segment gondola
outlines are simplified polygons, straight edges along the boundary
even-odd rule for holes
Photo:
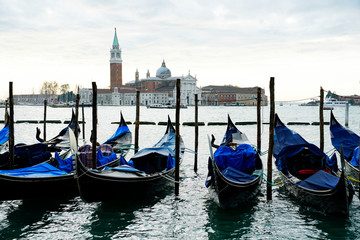
[[[131,149],[132,134],[127,125],[125,121],[121,112],[120,113],[120,121],[118,127],[116,131],[109,139],[104,142],[104,144],[108,144],[111,145],[115,153],[119,153],[124,156],[128,153],[127,152]]]
[[[213,155],[211,143],[210,146],[210,157],[208,163],[208,174],[206,184],[210,194],[219,207],[226,209],[236,207],[245,202],[250,201],[256,196],[259,191],[260,185],[262,181],[261,174],[263,169],[263,165],[258,151],[255,151],[250,144],[246,135],[239,131],[228,116],[227,130],[221,144]],[[235,149],[228,145],[236,144],[237,145]]]
[[[78,157],[76,159],[76,177],[80,194],[84,201],[89,202],[127,199],[125,200],[138,199],[148,196],[164,189],[168,182],[170,181],[175,170],[175,130],[169,118],[164,136],[152,147],[142,149],[127,162],[123,157],[120,161],[120,166],[112,168],[105,168],[101,170],[95,170],[85,167]],[[184,149],[184,145],[181,139],[181,153]]]
[[[352,178],[357,179],[359,178],[359,143],[360,139],[358,135],[352,131],[348,129],[343,127],[336,119],[331,111],[330,123],[330,127],[331,139],[332,144],[339,153],[341,146],[343,147],[345,162],[345,168],[346,174]]]
[[[40,131],[37,127],[37,133],[36,137],[40,143],[30,144],[19,143],[14,146],[14,161],[12,167],[9,160],[10,153],[8,151],[0,154],[0,169],[3,170],[17,169],[29,167],[51,160],[52,154],[50,153],[63,150],[61,154],[62,158],[66,156],[68,152],[65,150],[69,149],[69,138],[68,129],[75,129],[75,115],[72,110],[72,118],[68,126],[61,130],[57,136],[46,142],[40,138]],[[4,141],[8,139],[8,124],[3,128],[4,134]]]
[[[275,118],[275,129],[273,154],[276,159],[275,163],[287,192],[305,205],[309,206],[322,212],[327,215],[335,215],[347,217],[349,213],[349,205],[352,200],[354,192],[353,186],[348,181],[343,170],[339,177],[331,168],[328,163],[330,160],[326,154],[313,144],[309,143],[297,133],[286,127],[276,113]],[[344,168],[343,159],[342,157],[342,169]]]
[[[47,141],[43,141],[45,140],[40,137],[41,132],[39,128],[36,128],[36,139],[40,142],[48,145],[50,151],[68,150],[70,145],[69,140],[69,136],[68,129],[70,129],[75,132],[75,114],[73,109],[72,111],[72,116],[70,121],[68,125],[60,131],[58,135],[54,137]],[[80,127],[78,124],[78,133],[80,133]]]
[[[55,158],[51,158],[51,160],[37,165],[25,168],[10,170],[0,170],[0,184],[1,188],[0,195],[0,200],[9,200],[35,198],[49,198],[74,196],[78,195],[78,191],[76,179],[74,178],[73,165],[73,161],[71,156],[66,159],[61,159],[56,151]],[[131,144],[131,132],[129,138],[129,130],[126,125],[125,120],[118,127],[115,134],[112,137],[113,141],[122,143],[125,145]],[[114,153],[109,156],[105,156],[98,150],[98,168],[103,168],[107,166],[118,166],[120,158]],[[116,134],[116,133],[125,132],[125,134]],[[123,129],[120,132],[119,128]]]

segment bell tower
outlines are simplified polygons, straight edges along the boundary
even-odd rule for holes
[[[115,87],[121,87],[122,85],[122,65],[121,52],[121,48],[119,48],[118,38],[117,36],[116,27],[115,30],[114,38],[113,42],[112,49],[110,49],[110,86],[112,90]]]

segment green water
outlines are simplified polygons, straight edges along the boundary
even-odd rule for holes
[[[327,216],[310,208],[301,206],[296,200],[288,197],[281,185],[273,188],[273,201],[266,201],[265,187],[263,183],[261,194],[254,200],[236,209],[228,210],[219,209],[210,198],[204,183],[207,172],[207,158],[209,154],[206,135],[213,133],[219,142],[225,132],[225,126],[204,126],[200,128],[199,147],[199,169],[197,174],[193,172],[194,155],[186,153],[181,168],[180,196],[175,197],[172,184],[163,192],[153,197],[132,202],[126,201],[126,195],[122,201],[101,203],[85,203],[78,197],[67,199],[46,199],[5,201],[0,203],[0,239],[166,239],[360,239],[360,203],[357,192],[350,206],[350,216],[346,219]],[[252,121],[256,119],[256,109],[251,107],[200,107],[199,112],[199,121],[207,122],[214,121],[226,121],[228,112],[234,121]],[[99,107],[99,141],[105,140],[118,127],[109,123],[118,120],[120,108],[126,120],[134,121],[136,109],[128,107],[124,108],[114,107]],[[277,106],[277,111],[284,122],[293,121],[318,121],[318,109],[314,107],[301,107],[294,105]],[[140,147],[150,147],[165,132],[165,126],[140,126]],[[15,142],[34,142],[36,124],[16,124]],[[141,120],[158,122],[166,120],[168,114],[174,120],[175,110],[149,110],[142,107]],[[43,107],[15,107],[15,119],[40,119]],[[319,126],[290,126],[309,141],[318,145],[319,137]],[[350,107],[350,128],[359,133],[360,107]],[[194,127],[181,127],[181,134],[187,147],[193,149]],[[69,109],[48,109],[48,119],[70,119]],[[251,142],[256,142],[256,126],[239,126],[240,130],[246,133]],[[181,109],[181,121],[193,121],[193,108]],[[264,125],[262,136],[262,150],[266,150],[268,139],[268,125]],[[56,135],[63,125],[48,125],[48,136]],[[325,151],[332,150],[328,129],[325,125]],[[344,123],[344,109],[336,109],[334,113],[340,122]],[[264,122],[268,120],[268,109],[264,109]],[[86,109],[86,116],[91,117],[91,109]],[[275,181],[279,180],[276,171],[273,172]],[[329,117],[329,112],[325,112],[325,122]],[[87,126],[91,126],[91,120],[87,119]],[[265,164],[267,159],[266,154],[263,158]],[[134,126],[130,124],[130,129],[134,131]],[[87,137],[90,130],[86,129]]]

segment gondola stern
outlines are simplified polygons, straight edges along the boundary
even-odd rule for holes
[[[168,117],[167,128],[165,134],[168,134],[170,132],[175,132],[175,129],[172,123],[169,114]]]
[[[121,110],[120,113],[120,120],[119,127],[123,126],[127,126],[126,122],[125,121]]]

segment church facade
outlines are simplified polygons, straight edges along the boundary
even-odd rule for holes
[[[135,80],[129,81],[123,86],[121,49],[118,40],[117,34],[115,28],[115,32],[112,47],[110,50],[110,88],[104,89],[98,89],[98,95],[97,99],[99,105],[136,105],[136,91],[140,91],[140,105],[165,104],[174,104],[176,101],[176,83],[177,79],[180,79],[181,86],[180,101],[182,105],[195,105],[194,94],[200,94],[200,90],[196,85],[197,79],[191,75],[190,70],[187,76],[172,76],[170,69],[166,67],[165,59],[162,63],[155,76],[151,77],[148,69],[145,78],[140,79],[138,69],[135,73]],[[82,103],[92,103],[92,89],[87,88],[83,88],[79,90],[81,104]]]

